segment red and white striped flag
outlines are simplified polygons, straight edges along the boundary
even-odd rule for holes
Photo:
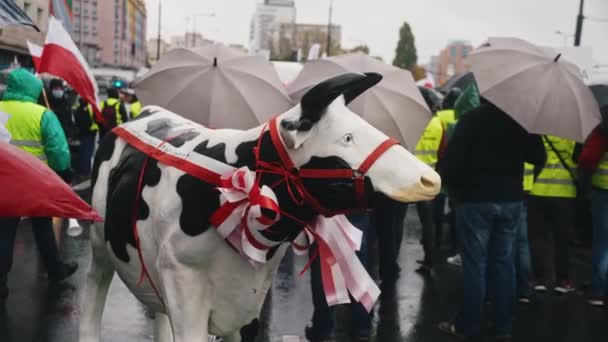
[[[98,88],[92,73],[86,61],[66,30],[61,22],[52,16],[49,21],[49,27],[45,44],[43,48],[40,65],[38,67],[38,73],[48,73],[63,79],[83,98],[92,105],[94,111],[99,117],[101,115],[98,105]]]
[[[32,43],[29,41],[27,41],[28,49],[32,58],[32,59],[36,72],[38,72],[40,66],[42,54],[43,52],[43,47],[36,44]]]

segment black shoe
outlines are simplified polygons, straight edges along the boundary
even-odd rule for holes
[[[60,267],[58,272],[54,274],[49,274],[49,281],[52,283],[59,283],[63,281],[68,278],[75,273],[78,268],[78,264],[74,262],[69,262],[71,263],[62,263]]]

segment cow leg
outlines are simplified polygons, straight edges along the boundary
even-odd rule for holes
[[[100,341],[101,325],[102,316],[108,291],[114,272],[114,268],[102,242],[100,243],[95,241],[93,230],[92,228],[91,240],[92,250],[92,256],[89,269],[86,277],[84,294],[81,306],[82,315],[80,319],[80,327],[79,331],[80,337],[80,342],[96,342]]]
[[[173,335],[173,342],[181,342],[208,341],[208,324],[210,312],[211,300],[208,287],[198,271],[193,270],[183,265],[176,265],[174,264],[160,270],[161,284],[166,304]]]
[[[157,342],[172,342],[173,340],[169,318],[166,314],[159,312],[155,312],[154,341]]]

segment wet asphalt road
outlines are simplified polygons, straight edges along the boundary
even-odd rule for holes
[[[47,291],[44,272],[41,268],[28,224],[24,221],[20,230],[15,251],[15,262],[9,278],[10,295],[4,313],[0,314],[0,342],[68,342],[77,341],[77,329],[79,317],[78,299],[83,289],[84,276],[90,257],[87,233],[78,238],[71,238],[62,233],[60,239],[65,259],[79,262],[79,270],[61,291]],[[406,220],[405,232],[400,261],[402,269],[401,277],[398,281],[396,295],[384,294],[376,308],[374,341],[417,341],[434,342],[453,341],[436,329],[436,324],[453,316],[459,305],[460,276],[458,268],[447,264],[437,267],[430,277],[424,277],[414,272],[417,266],[415,261],[423,255],[419,244],[420,228],[415,212],[411,207]],[[608,314],[587,306],[580,295],[559,296],[547,294],[537,298],[532,305],[518,307],[513,341],[608,342]],[[281,266],[262,314],[262,331],[258,341],[286,342],[299,341],[295,336],[302,336],[312,313],[308,275],[297,276],[307,260],[288,254]],[[153,341],[151,316],[128,291],[119,279],[114,278],[104,312],[102,342]],[[575,279],[582,281],[589,277],[590,266],[580,254],[574,266]],[[343,316],[338,309],[338,318]],[[338,326],[346,324],[340,320]]]

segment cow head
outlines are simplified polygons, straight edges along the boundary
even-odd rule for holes
[[[366,90],[378,83],[382,77],[377,74],[369,74],[346,74],[335,77],[316,85],[303,96],[301,103],[278,118],[280,135],[295,166],[302,169],[310,168],[319,169],[358,169],[364,160],[381,144],[389,138],[359,116],[348,109],[346,105]],[[399,202],[410,202],[430,200],[439,192],[441,185],[440,177],[434,170],[419,160],[400,145],[394,145],[384,152],[376,161],[365,175],[365,187]],[[309,179],[304,182],[309,191],[328,209],[343,210],[355,207],[355,191],[353,183],[343,179]]]

